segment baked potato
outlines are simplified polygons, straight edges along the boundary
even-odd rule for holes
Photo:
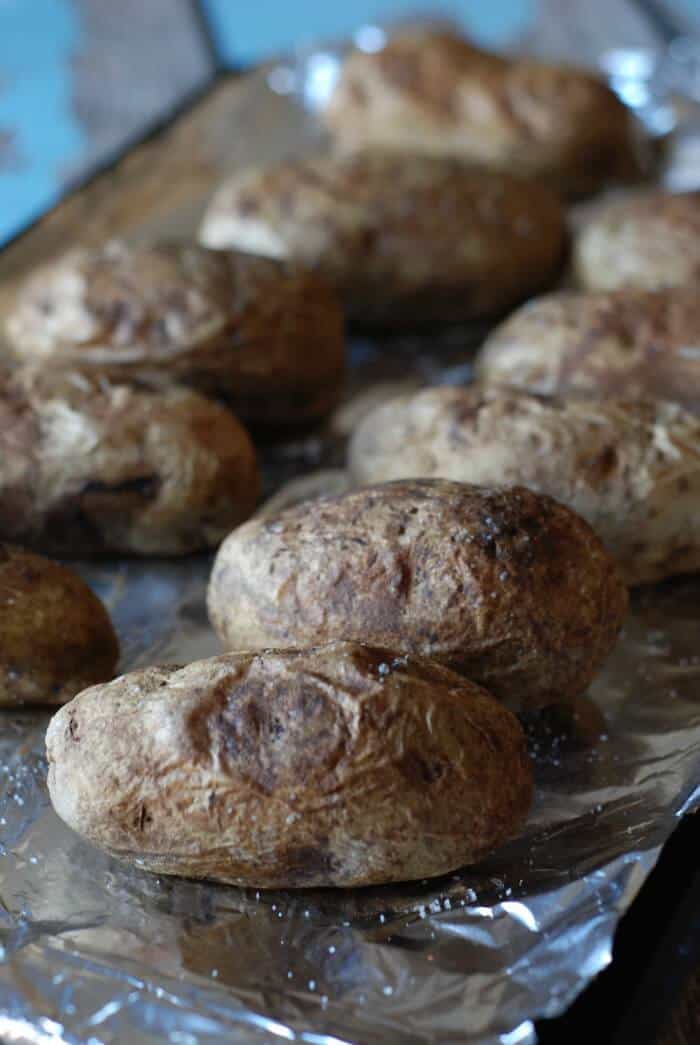
[[[476,376],[484,382],[505,384],[546,395],[579,396],[590,398],[658,399],[680,403],[691,411],[700,412],[700,298],[693,290],[651,292],[629,291],[591,293],[570,291],[548,295],[528,303],[493,331],[484,343],[475,361]]]
[[[119,645],[107,611],[88,586],[75,573],[63,566],[13,545],[0,543],[0,707],[11,707],[24,704],[63,704],[85,688],[112,679],[119,657]]]
[[[574,273],[580,286],[588,290],[609,291],[629,287],[644,290],[656,290],[672,287],[690,287],[700,291],[700,190],[674,194],[657,190],[610,202],[596,210],[595,214],[583,223],[574,241],[573,260]]]
[[[67,372],[61,374],[21,371],[0,377],[0,538],[15,541],[70,559],[114,554],[139,555],[179,555],[216,545],[234,525],[251,515],[258,497],[259,483],[255,453],[247,433],[228,410],[193,391],[175,387],[156,392]]]
[[[700,419],[675,404],[646,402],[553,400],[507,389],[474,386],[430,388],[413,395],[399,397],[372,412],[356,430],[349,447],[349,468],[355,484],[375,483],[411,477],[440,478],[479,484],[513,483],[550,495],[586,519],[615,558],[628,585],[661,580],[674,574],[700,570]]]
[[[532,793],[532,773],[521,728],[516,718],[481,688],[430,662],[359,644],[342,642],[309,649],[229,654],[182,667],[145,668],[84,692],[52,718],[47,734],[49,792],[56,812],[75,831],[119,858],[160,874],[176,874],[256,887],[356,886],[437,876],[479,859],[515,833],[528,812]]]
[[[267,426],[301,424],[320,418],[335,405],[342,385],[344,350],[341,308],[334,293],[317,276],[284,263],[241,253],[211,251],[201,246],[169,244],[134,247],[115,241],[97,249],[76,249],[34,271],[21,286],[4,326],[11,354],[22,363],[90,371],[121,384],[132,380],[157,386],[186,385],[226,401],[247,422]]]
[[[568,196],[578,196],[595,191],[607,182],[640,174],[639,134],[631,114],[608,87],[591,74],[573,68],[548,64],[529,58],[504,57],[486,52],[451,32],[422,28],[407,28],[392,35],[381,49],[370,52],[355,49],[345,60],[322,117],[342,150],[378,147],[413,152],[456,155],[496,170],[535,177]]]
[[[497,313],[553,283],[564,260],[566,233],[562,209],[556,198],[538,184],[475,168],[444,158],[403,156],[379,152],[354,156],[319,156],[241,172],[229,179],[216,193],[207,209],[199,235],[208,247],[236,247],[272,257],[292,259],[324,276],[336,287],[350,318],[364,323],[395,327],[459,321]]]
[[[222,545],[215,560],[208,591],[209,618],[226,649],[241,650],[280,646],[298,647],[339,639],[357,640],[431,658],[477,682],[516,707],[538,706],[569,699],[586,688],[613,646],[626,611],[627,593],[615,564],[586,521],[552,499],[520,487],[504,488],[482,487],[440,480],[415,480],[382,484],[292,507],[273,518],[253,519],[233,532]]]

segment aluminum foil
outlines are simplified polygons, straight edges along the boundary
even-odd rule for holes
[[[53,813],[46,794],[43,740],[48,715],[4,713],[0,755],[0,1033],[3,1041],[52,1042],[270,1042],[289,1039],[326,1045],[367,1042],[426,1043],[533,1041],[533,1019],[558,1014],[609,960],[616,923],[637,892],[681,814],[700,806],[700,578],[685,578],[637,593],[622,639],[590,695],[604,717],[598,740],[577,751],[554,728],[535,730],[530,740],[538,778],[534,807],[523,835],[483,864],[443,879],[372,889],[259,892],[158,877],[120,865],[74,835]],[[203,606],[209,559],[191,559],[179,563],[105,564],[81,570],[110,607],[124,645],[123,669],[154,662],[187,662],[219,651]],[[403,341],[386,346],[355,345],[355,380],[410,373],[428,380],[463,378],[466,365],[450,364],[448,347],[433,355]],[[271,489],[290,476],[342,458],[342,437],[330,434],[267,451],[266,471]]]
[[[54,814],[47,798],[43,741],[48,715],[35,712],[3,713],[0,737],[0,1037],[4,1042],[173,1043],[302,1041],[314,1045],[379,1042],[418,1045],[476,1042],[524,1043],[534,1041],[534,1019],[558,1015],[610,959],[614,929],[648,874],[679,817],[700,806],[700,578],[685,578],[636,593],[623,637],[590,693],[602,716],[597,738],[577,747],[554,725],[533,730],[531,741],[537,784],[534,807],[522,835],[486,862],[441,879],[372,889],[259,892],[158,877],[121,865],[74,835]],[[110,607],[123,642],[123,670],[147,663],[184,662],[219,652],[206,620],[204,594],[210,562],[205,558],[173,562],[88,565],[81,570]],[[426,382],[468,380],[472,348],[483,332],[472,328],[425,339],[353,340],[349,395]],[[320,434],[265,452],[266,493],[270,495],[289,477],[343,464],[344,437],[357,403]],[[267,84],[260,76],[249,94],[251,106]],[[689,171],[678,161],[670,170],[687,185]],[[305,83],[296,64],[292,87]],[[582,708],[587,722],[595,721],[591,705]],[[284,83],[284,67],[277,70],[276,90]]]

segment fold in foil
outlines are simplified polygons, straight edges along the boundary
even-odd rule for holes
[[[0,747],[0,1039],[9,1042],[214,1042],[403,1043],[526,1042],[534,1040],[533,1019],[559,1013],[609,959],[615,925],[646,877],[679,817],[700,805],[700,578],[683,578],[636,593],[622,639],[590,693],[606,720],[595,744],[575,751],[552,730],[531,737],[537,782],[535,804],[523,834],[483,864],[437,880],[368,889],[260,892],[159,877],[117,863],[74,835],[54,814],[47,800],[43,738],[48,718],[44,712],[4,713]],[[192,559],[177,563],[102,564],[81,570],[111,609],[124,646],[123,669],[146,663],[187,662],[219,652],[203,603],[210,560]],[[266,471],[272,487],[289,474],[334,461],[342,450],[329,438],[270,451]],[[406,377],[406,346],[382,356],[386,370],[391,359]]]
[[[590,693],[606,720],[597,743],[575,751],[553,731],[532,737],[537,783],[534,807],[522,835],[486,862],[441,879],[372,889],[260,892],[158,877],[118,864],[70,832],[55,816],[48,801],[43,741],[48,715],[39,712],[3,713],[0,737],[0,1039],[6,1042],[175,1043],[300,1041],[316,1045],[379,1042],[421,1045],[480,1041],[512,1045],[534,1041],[533,1020],[560,1013],[608,961],[616,923],[631,903],[680,816],[700,806],[700,578],[684,578],[636,593],[623,637]],[[99,564],[81,570],[112,610],[123,644],[122,669],[153,662],[186,662],[219,652],[207,622],[203,600],[210,561],[192,558],[181,562]],[[349,390],[356,395],[381,382],[462,381],[468,379],[470,352],[480,333],[472,329],[424,339],[354,340]],[[319,436],[267,451],[265,468],[267,494],[291,476],[342,464],[347,418]],[[249,97],[269,88],[261,77]]]

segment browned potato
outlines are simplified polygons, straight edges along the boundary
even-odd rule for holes
[[[532,774],[518,720],[481,688],[428,661],[354,643],[336,643],[311,649],[230,654],[183,667],[147,668],[84,692],[52,718],[47,734],[50,796],[58,814],[80,834],[120,858],[160,874],[177,874],[257,887],[355,886],[436,876],[476,860],[505,841],[523,823],[532,797]]]
[[[316,157],[238,173],[221,187],[210,204],[201,229],[201,239],[211,247],[237,247],[273,257],[292,258],[308,268],[319,271],[335,285],[352,319],[397,327],[422,323],[457,321],[496,313],[554,282],[563,261],[566,234],[562,210],[556,198],[537,184],[466,166],[448,159],[375,153],[351,157]]]
[[[474,386],[469,388],[441,387],[394,399],[368,416],[354,434],[349,451],[350,474],[358,485],[412,477],[441,478],[473,483],[508,483],[524,485],[566,504],[590,523],[617,561],[627,585],[657,581],[674,574],[700,570],[700,419],[671,403],[565,401],[540,398],[514,390]]]
[[[15,357],[20,361],[95,372],[119,383],[134,380],[160,386],[183,384],[225,399],[241,417],[255,424],[276,425],[296,424],[320,418],[335,405],[341,388],[344,362],[342,314],[335,295],[317,276],[283,263],[244,254],[211,251],[197,245],[160,245],[131,248],[118,241],[95,250],[77,249],[33,272],[19,291],[15,305],[6,320],[6,336]]]
[[[157,393],[70,373],[42,375],[26,371],[0,378],[0,535],[69,559],[110,554],[179,555],[218,544],[231,527],[251,515],[258,497],[259,481],[254,450],[246,432],[229,411],[188,389],[170,388]]]
[[[525,58],[508,58],[482,51],[468,41],[448,32],[414,27],[392,35],[384,48],[375,52],[353,51],[344,63],[323,118],[342,149],[381,147],[405,151],[456,155],[491,168],[539,178],[565,194],[576,196],[598,190],[607,180],[632,177],[639,172],[637,130],[629,112],[610,89],[594,76],[577,69],[552,65]]]
[[[679,403],[693,411],[700,412],[700,297],[693,291],[653,292],[622,291],[614,293],[561,292],[531,302],[513,314],[487,338],[476,360],[476,375],[485,382],[505,384],[546,395],[582,396],[589,398],[660,399]]]
[[[573,258],[575,274],[581,286],[590,290],[609,291],[629,287],[645,290],[656,290],[672,287],[693,287],[696,294],[700,291],[700,191],[672,194],[661,191],[655,191],[615,201],[603,206],[580,230],[575,241]]]
[[[0,543],[0,708],[26,704],[62,704],[87,687],[112,678],[119,658],[119,645],[109,617],[101,602],[78,576],[61,565],[12,545]]]
[[[290,508],[275,519],[255,519],[231,533],[218,552],[209,584],[208,603],[211,622],[227,649],[257,649],[275,645],[296,647],[343,638],[367,642],[430,657],[480,683],[497,696],[523,706],[542,705],[570,698],[586,688],[613,646],[626,611],[627,594],[614,563],[589,525],[566,507],[524,488],[489,488],[438,480],[414,480],[374,486]]]

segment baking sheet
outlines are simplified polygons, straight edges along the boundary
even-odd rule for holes
[[[606,718],[605,733],[593,748],[576,752],[562,750],[555,736],[535,744],[537,787],[534,807],[523,835],[479,867],[430,882],[348,891],[259,892],[156,877],[118,864],[72,834],[55,816],[46,798],[43,738],[47,715],[5,714],[0,765],[0,944],[0,1033],[6,1041],[175,1042],[395,1042],[532,1041],[532,1019],[558,1013],[609,960],[614,925],[638,890],[679,816],[700,803],[700,658],[698,651],[700,580],[687,578],[638,594],[621,642],[591,692]],[[125,645],[125,665],[195,659],[216,652],[216,641],[207,627],[203,599],[209,561],[193,560],[177,564],[94,566],[83,571],[110,604]]]
[[[387,1043],[526,1042],[534,1040],[533,1019],[560,1013],[609,960],[615,924],[634,897],[680,816],[700,806],[700,578],[685,578],[636,594],[623,638],[590,694],[606,717],[603,734],[592,748],[569,750],[556,733],[533,740],[537,782],[535,804],[522,836],[480,866],[430,882],[348,891],[259,892],[157,877],[118,864],[72,834],[50,810],[45,785],[43,738],[48,716],[37,712],[3,713],[0,739],[0,1037],[7,1042],[229,1042]],[[123,669],[147,663],[193,660],[219,651],[203,610],[209,560],[193,558],[182,562],[87,565],[81,570],[110,605],[124,646]],[[431,338],[353,339],[350,393],[358,393],[377,382],[466,380],[477,329]],[[267,493],[291,476],[342,463],[343,433],[337,428],[264,453]],[[267,74],[259,74],[246,93],[250,116],[268,90]],[[279,102],[280,141],[302,117]],[[189,230],[198,208],[187,205],[172,218],[179,232]],[[137,239],[153,227],[147,220],[132,232]],[[671,175],[682,178],[685,169],[677,157]]]

